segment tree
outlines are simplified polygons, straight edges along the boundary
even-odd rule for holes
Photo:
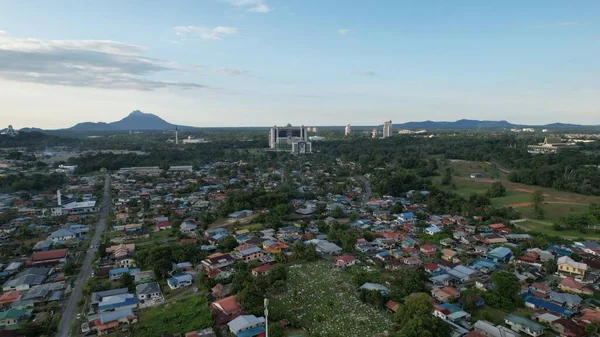
[[[392,214],[399,214],[403,212],[404,211],[404,207],[400,203],[396,202],[391,208],[390,210]]]
[[[518,296],[521,290],[521,286],[519,280],[513,273],[507,272],[497,272],[492,274],[492,280],[495,286],[494,289],[486,294],[486,301],[490,306],[502,309],[508,311],[512,311],[516,307],[521,307],[523,304],[523,300]]]
[[[537,219],[543,219],[545,214],[545,212],[543,208],[544,198],[543,192],[540,190],[536,190],[532,195],[532,202],[535,214]]]
[[[217,248],[222,252],[229,252],[239,245],[236,239],[232,236],[229,236],[225,238],[218,244]]]
[[[342,218],[344,218],[346,215],[341,207],[336,207],[331,213],[331,215],[332,217],[337,219]]]
[[[269,325],[269,336],[272,337],[284,337],[284,329],[282,325],[278,322],[271,322]]]
[[[120,281],[122,289],[123,288],[127,288],[131,291],[133,291],[135,288],[135,280],[133,276],[128,273],[124,273],[126,274],[123,274]]]
[[[440,185],[450,185],[452,182],[452,175],[451,170],[450,168],[446,168],[443,175],[440,183],[442,184]]]
[[[432,315],[433,311],[433,306],[431,302],[431,298],[425,293],[414,293],[404,299],[404,305],[400,307],[395,316],[395,321],[401,328],[398,336],[405,337],[416,337],[420,336],[437,337],[447,337],[451,336],[451,329],[440,319]]]
[[[393,282],[392,280],[390,298],[395,301],[400,302],[404,298],[412,293],[421,292],[426,290],[426,276],[422,270],[418,269],[405,268],[398,271],[395,273]]]
[[[488,188],[487,195],[488,197],[493,198],[505,196],[506,192],[505,188],[501,182],[495,182]]]
[[[257,282],[249,282],[246,286],[237,296],[238,300],[246,312],[259,316],[263,313],[264,309],[264,290],[259,287]]]

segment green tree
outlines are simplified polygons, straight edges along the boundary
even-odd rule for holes
[[[488,197],[493,198],[505,196],[506,192],[506,190],[504,186],[501,182],[495,182],[488,188],[487,195]]]
[[[134,276],[130,275],[129,273],[124,273],[126,274],[123,274],[120,280],[120,284],[122,288],[127,288],[131,291],[135,290],[135,281]]]
[[[232,236],[229,236],[225,238],[217,245],[217,247],[221,252],[229,252],[231,251],[239,245],[236,239]]]
[[[278,322],[270,322],[269,325],[269,336],[272,337],[284,337],[284,329],[282,325]]]
[[[404,303],[397,312],[395,316],[395,321],[401,328],[399,332],[399,336],[404,337],[415,337],[419,336],[438,337],[447,337],[451,336],[451,329],[440,319],[432,315],[433,311],[433,306],[431,302],[431,298],[425,293],[414,293],[404,299]]]
[[[452,173],[450,168],[446,168],[443,175],[440,183],[442,184],[440,185],[450,185],[452,182]]]
[[[426,290],[426,277],[423,271],[419,269],[405,268],[394,273],[394,279],[391,284],[390,298],[395,301],[399,302],[407,296],[413,293],[422,292]]]
[[[534,209],[535,215],[537,219],[543,219],[545,214],[545,211],[543,206],[544,204],[544,196],[542,191],[540,190],[536,190],[532,195],[531,201]]]

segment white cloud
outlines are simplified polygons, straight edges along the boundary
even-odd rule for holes
[[[0,35],[0,79],[15,81],[81,87],[90,87],[112,89],[122,89],[151,90],[168,87],[185,89],[198,88],[210,88],[210,86],[191,82],[182,82],[167,80],[158,80],[150,78],[155,75],[176,71],[182,72],[201,71],[207,71],[229,75],[245,75],[247,71],[228,68],[213,68],[181,64],[174,62],[146,57],[142,55],[146,50],[144,47],[107,40],[46,40],[30,38],[16,38]]]
[[[346,35],[355,31],[352,29],[340,29],[339,28],[338,33],[342,35]]]
[[[250,12],[261,13],[267,13],[273,10],[266,4],[266,0],[220,0],[226,2],[236,7],[243,8]]]
[[[353,72],[353,74],[357,75],[366,76],[376,76],[376,73],[373,71],[368,70],[366,71]]]
[[[218,26],[214,28],[210,28],[201,26],[196,26],[190,25],[188,26],[179,26],[173,27],[175,34],[184,37],[198,37],[202,39],[213,40],[221,40],[223,37],[236,34],[240,31],[236,27],[232,27]]]
[[[0,35],[6,35],[9,33],[7,31],[1,30],[0,31]]]
[[[561,22],[560,23],[541,25],[536,26],[533,28],[556,28],[560,27],[577,26],[581,24],[578,22]]]

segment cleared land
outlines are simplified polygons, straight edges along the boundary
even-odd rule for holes
[[[531,220],[517,225],[524,229],[542,232],[548,234],[572,238],[584,237],[589,238],[600,238],[600,233],[581,233],[577,231],[556,231],[552,228],[552,224],[559,219],[569,214],[581,214],[587,211],[590,203],[600,203],[600,197],[583,195],[575,193],[555,190],[555,189],[509,182],[506,172],[500,170],[485,162],[457,161],[448,161],[447,166],[453,170],[453,181],[457,188],[455,192],[467,197],[473,193],[485,193],[491,184],[496,181],[502,182],[506,189],[506,196],[490,199],[493,205],[509,206],[518,209],[521,213],[523,218]],[[542,221],[532,220],[534,212],[531,202],[532,193],[537,190],[541,190],[544,194],[545,204],[545,217]],[[469,176],[475,173],[481,173],[483,177],[474,179]]]
[[[135,326],[135,330],[133,336],[160,336],[163,334],[170,334],[185,333],[191,331],[209,327],[212,325],[212,314],[209,309],[209,303],[205,296],[195,296],[195,297],[158,306],[146,309],[140,310],[140,322]]]
[[[271,311],[278,312],[284,317],[297,320],[311,335],[334,337],[358,337],[371,336],[392,330],[392,315],[382,310],[361,302],[356,295],[356,288],[350,281],[350,273],[332,270],[332,265],[325,261],[296,265],[289,268],[288,291],[284,294],[271,299]]]

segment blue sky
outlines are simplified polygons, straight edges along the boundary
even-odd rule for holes
[[[67,127],[79,121],[114,121],[135,109],[154,113],[176,124],[202,126],[272,125],[289,123],[311,125],[375,125],[391,118],[394,122],[422,120],[490,119],[535,124],[559,121],[600,125],[600,1],[495,1],[267,0],[129,1],[56,1],[0,1],[0,116],[3,124],[52,128]]]

